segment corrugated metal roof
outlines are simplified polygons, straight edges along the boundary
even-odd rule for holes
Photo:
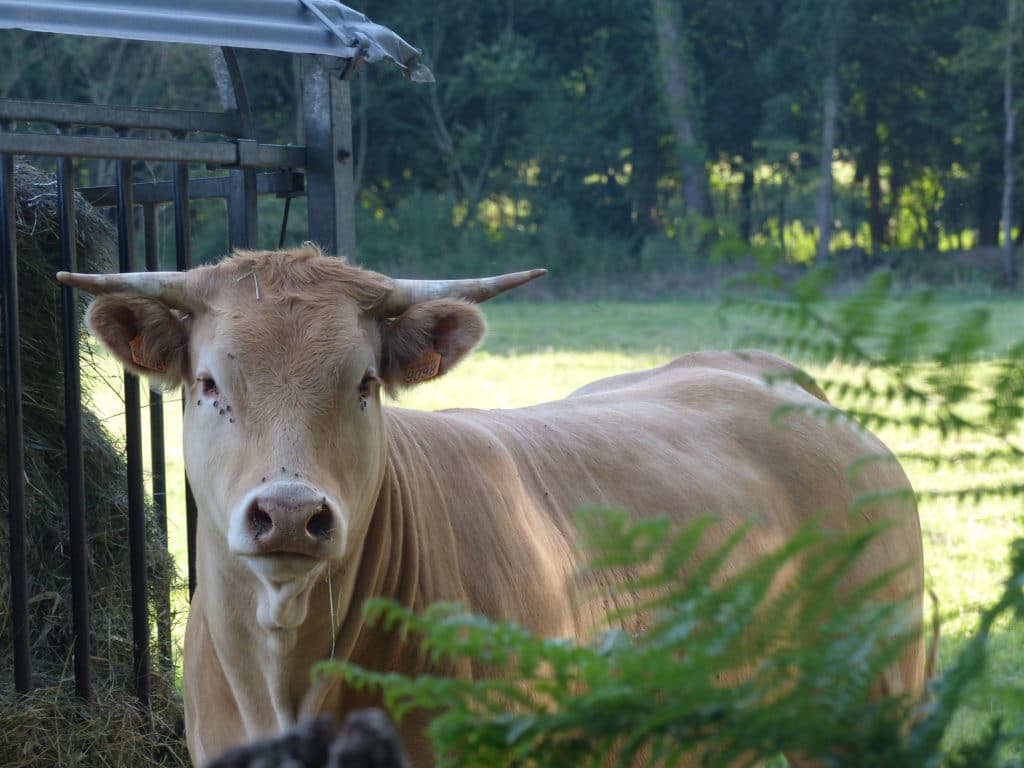
[[[420,52],[388,28],[371,22],[366,16],[334,0],[0,0],[0,28],[17,28],[33,31],[165,42],[200,44],[326,55],[348,59],[360,58],[369,62],[389,60],[396,64],[415,82],[432,82],[434,77],[419,58]]]

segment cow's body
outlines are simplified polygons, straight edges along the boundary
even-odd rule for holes
[[[774,422],[780,405],[822,403],[793,382],[765,383],[765,374],[796,372],[787,362],[763,353],[697,353],[658,369],[597,381],[564,400],[516,410],[422,413],[372,404],[375,436],[342,464],[334,464],[334,454],[349,451],[344,429],[334,438],[329,423],[317,445],[331,450],[319,454],[306,439],[324,417],[315,414],[302,431],[278,424],[272,456],[248,456],[257,466],[225,464],[226,479],[210,474],[209,446],[195,444],[185,458],[200,502],[198,588],[190,610],[185,649],[186,717],[190,751],[198,764],[239,742],[281,731],[306,713],[338,714],[374,702],[333,682],[309,688],[310,666],[332,655],[378,669],[417,670],[418,656],[395,638],[364,626],[359,609],[366,598],[383,594],[420,609],[437,600],[457,601],[493,617],[516,621],[546,636],[584,637],[601,619],[571,605],[566,585],[577,564],[573,543],[573,514],[582,504],[626,508],[638,517],[667,516],[681,523],[710,514],[719,519],[704,545],[711,547],[751,519],[756,524],[736,550],[728,568],[737,569],[777,547],[818,512],[825,527],[842,532],[887,519],[895,524],[874,542],[849,575],[851,585],[905,564],[879,598],[907,600],[908,622],[919,624],[923,576],[920,529],[913,504],[894,500],[847,512],[857,493],[908,489],[906,478],[896,461],[867,462],[851,488],[845,470],[859,456],[888,452],[876,439],[841,419],[829,421],[796,411]],[[250,516],[263,514],[260,505],[220,488],[225,484],[270,486],[277,472],[323,489],[323,507],[342,510],[344,550],[308,568],[304,560],[260,557],[229,554],[217,506],[219,494]],[[920,696],[925,681],[923,645],[912,642],[879,684],[880,691]],[[430,761],[422,736],[423,719],[405,720],[402,736],[418,766]],[[196,405],[186,417],[186,431],[205,428],[202,396],[191,391]],[[240,421],[256,396],[235,385],[232,401]],[[246,438],[259,443],[273,429],[253,414]],[[351,491],[348,464],[360,463],[357,486]],[[238,347],[237,358],[244,366],[246,350]],[[254,579],[254,558],[264,570]]]

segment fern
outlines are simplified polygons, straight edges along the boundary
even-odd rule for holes
[[[537,637],[518,625],[490,620],[453,605],[435,605],[419,616],[393,601],[374,600],[365,609],[368,621],[406,633],[440,670],[446,661],[472,660],[493,669],[493,676],[473,681],[438,675],[409,678],[335,662],[320,664],[316,674],[340,674],[350,686],[379,688],[396,718],[414,709],[438,710],[430,730],[441,766],[505,766],[630,765],[641,754],[645,765],[678,765],[685,757],[707,766],[745,764],[783,752],[810,756],[836,766],[924,766],[945,761],[940,743],[958,699],[984,660],[987,634],[998,615],[1021,611],[1020,584],[1009,584],[1003,600],[984,614],[982,629],[938,687],[936,700],[907,734],[904,725],[915,712],[915,702],[887,699],[868,703],[868,689],[920,628],[904,626],[900,605],[871,600],[885,581],[885,576],[843,594],[844,577],[878,530],[847,537],[824,534],[808,523],[785,547],[724,580],[722,572],[730,551],[746,532],[741,531],[681,580],[680,569],[691,561],[709,521],[702,520],[673,532],[664,520],[637,522],[618,510],[581,511],[579,530],[589,572],[639,567],[644,575],[614,586],[642,596],[636,607],[612,616],[616,623],[631,616],[646,616],[647,632],[633,636],[618,628],[595,633],[589,644]],[[1011,734],[997,727],[959,752],[975,765],[994,765],[995,755]],[[1018,581],[1024,580],[1024,562],[1016,562]],[[799,578],[783,578],[796,566]]]

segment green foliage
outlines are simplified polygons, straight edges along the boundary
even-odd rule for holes
[[[821,534],[810,522],[785,547],[723,581],[720,571],[746,529],[692,567],[709,520],[701,520],[674,532],[666,520],[636,522],[620,511],[588,510],[580,513],[579,530],[586,563],[583,575],[596,574],[613,583],[613,594],[640,595],[637,605],[609,615],[612,628],[643,618],[647,631],[635,635],[618,628],[596,633],[589,644],[537,637],[517,625],[493,621],[441,603],[418,615],[390,600],[374,600],[365,609],[369,622],[407,634],[438,670],[469,659],[490,671],[486,678],[471,680],[440,674],[408,678],[395,673],[374,673],[346,663],[324,662],[314,674],[339,674],[352,686],[381,688],[388,706],[399,719],[413,709],[439,710],[429,732],[442,766],[493,766],[630,765],[641,755],[645,765],[676,765],[688,758],[707,766],[748,765],[780,753],[797,754],[840,766],[997,765],[1001,749],[1024,738],[1020,725],[993,723],[991,729],[948,756],[941,745],[958,703],[985,662],[989,631],[1001,615],[1024,616],[1024,541],[1015,546],[1012,578],[999,602],[984,613],[979,631],[936,687],[930,704],[889,699],[866,703],[872,683],[920,628],[904,626],[901,606],[870,600],[887,576],[844,592],[842,578],[878,531],[873,530],[848,538]],[[784,570],[799,563],[799,576],[789,579]]]
[[[815,208],[820,182],[821,86],[826,28],[836,29],[840,110],[833,166],[835,223],[831,258],[857,276],[884,264],[941,284],[954,281],[975,289],[1002,283],[1003,271],[960,257],[962,249],[997,246],[1002,179],[1002,72],[1007,26],[1005,2],[956,0],[757,0],[684,1],[673,5],[690,92],[694,160],[709,192],[707,222],[692,222],[664,78],[659,74],[657,38],[651,3],[577,2],[483,4],[457,0],[428,4],[391,0],[368,9],[375,20],[392,27],[423,51],[438,80],[432,87],[409,84],[388,67],[367,67],[353,83],[354,173],[361,203],[370,211],[370,224],[358,229],[369,260],[384,264],[386,246],[396,246],[392,260],[416,274],[488,263],[529,248],[555,260],[546,266],[594,281],[595,291],[630,274],[635,295],[665,276],[734,263],[768,245],[794,264],[814,261],[818,236]],[[0,30],[0,97],[216,110],[220,106],[206,56],[191,47]],[[238,51],[259,140],[277,143],[301,142],[298,58],[278,52]],[[224,251],[223,215],[204,213],[198,200],[193,230],[197,254],[211,257]],[[112,184],[112,161],[85,159],[75,165],[81,186]],[[138,180],[170,179],[168,164],[137,166]],[[412,239],[401,235],[411,218],[420,220]],[[260,242],[277,243],[276,232],[264,231]]]
[[[936,436],[937,444],[951,435],[968,433],[981,443],[980,456],[1008,455],[1024,456],[1020,435],[1024,422],[1024,343],[1014,344],[994,362],[981,364],[992,352],[993,329],[989,310],[983,307],[967,308],[936,323],[934,293],[920,290],[898,301],[894,299],[892,275],[880,272],[848,298],[826,306],[820,301],[830,281],[826,272],[811,272],[792,288],[790,301],[769,301],[731,297],[726,303],[769,320],[746,342],[796,353],[800,358],[856,365],[859,374],[836,381],[819,382],[844,410],[867,427],[900,426]],[[1012,484],[1001,486],[969,485],[944,492],[968,499],[1015,492]],[[935,464],[950,460],[935,453]],[[823,414],[832,410],[820,407]]]

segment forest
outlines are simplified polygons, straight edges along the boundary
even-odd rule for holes
[[[1020,270],[1015,250],[1024,240],[1019,140],[1014,133],[1022,66],[1017,0],[653,0],[643,3],[512,0],[486,4],[457,0],[430,3],[384,0],[359,8],[418,46],[437,84],[413,85],[387,66],[367,68],[353,82],[355,174],[359,192],[358,259],[371,266],[414,273],[471,271],[531,255],[559,276],[600,288],[630,285],[642,292],[689,283],[678,278],[736,261],[779,259],[791,264],[829,263],[853,275],[882,266],[930,283],[1014,287]],[[202,50],[113,40],[56,37],[11,31],[0,48],[0,96],[187,108],[218,108],[216,90]],[[249,95],[263,141],[295,142],[300,119],[292,106],[300,74],[293,56],[249,51],[240,54]],[[213,258],[222,251],[212,214],[206,231],[200,209],[196,248]],[[109,169],[90,163],[83,183],[101,183]],[[266,236],[276,236],[280,217],[269,216]]]

